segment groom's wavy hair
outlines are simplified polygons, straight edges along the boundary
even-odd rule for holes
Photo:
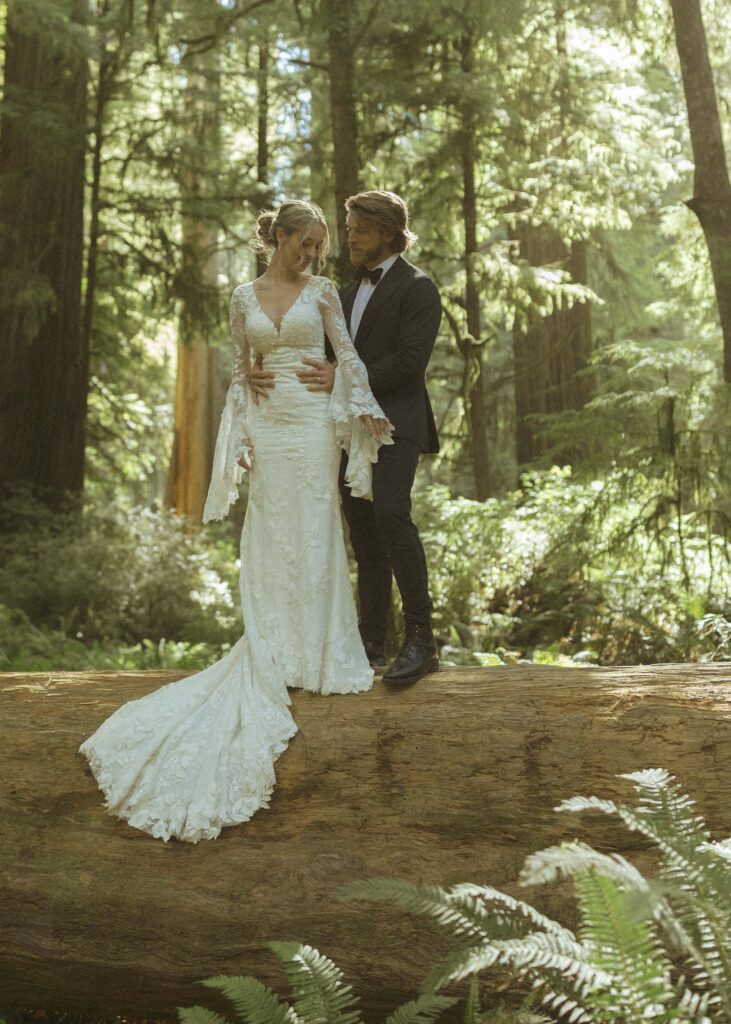
[[[321,224],[325,229],[325,238],[321,252],[313,267],[315,273],[320,274],[325,264],[329,248],[329,232],[323,211],[316,204],[303,200],[284,200],[274,211],[261,211],[257,219],[256,234],[249,247],[268,263],[273,250],[277,247],[277,231],[280,227],[287,237],[298,231],[306,232],[314,224]]]
[[[372,190],[349,197],[345,203],[346,211],[373,222],[387,232],[393,232],[394,237],[390,244],[393,252],[405,252],[419,237],[408,228],[408,208],[406,202],[395,193],[383,190]]]

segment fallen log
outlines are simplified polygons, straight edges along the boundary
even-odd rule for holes
[[[627,799],[632,788],[616,774],[660,765],[676,773],[718,836],[731,832],[731,666],[670,666],[570,669],[535,666],[445,670],[402,692],[389,692],[380,682],[368,695],[326,696],[293,693],[293,714],[301,730],[277,764],[278,783],[270,807],[211,842],[163,844],[105,813],[94,779],[76,748],[118,706],[182,675],[178,672],[91,672],[0,676],[2,703],[0,873],[0,1007],[87,1011],[96,1014],[175,1018],[175,1007],[214,1001],[199,980],[217,973],[252,974],[280,989],[283,979],[264,943],[271,939],[305,940],[334,958],[361,995],[370,1021],[413,996],[427,969],[448,947],[438,929],[385,908],[344,902],[336,894],[342,883],[379,874],[447,884],[470,879],[512,889],[526,853],[575,835],[600,847],[642,857],[638,840],[608,819],[556,814],[552,809],[561,799],[580,793]],[[566,918],[567,891],[542,894],[541,909]]]

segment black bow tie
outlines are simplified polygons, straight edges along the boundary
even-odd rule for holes
[[[355,277],[357,281],[366,278],[375,286],[383,274],[383,268],[377,268],[370,271],[365,264],[361,264],[355,271]]]

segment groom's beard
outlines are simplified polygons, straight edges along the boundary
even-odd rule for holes
[[[356,266],[361,264],[374,265],[384,261],[391,254],[386,245],[382,245],[373,248],[361,250],[356,253],[351,249],[350,254],[351,263]]]

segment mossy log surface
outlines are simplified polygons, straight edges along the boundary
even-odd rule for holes
[[[556,803],[578,793],[628,799],[633,790],[618,774],[660,765],[676,773],[717,836],[731,834],[731,665],[568,669],[523,665],[488,669],[446,669],[407,690],[391,693],[379,682],[369,694],[325,697],[294,692],[292,710],[300,730],[277,764],[278,783],[270,807],[211,842],[164,844],[105,813],[100,792],[77,746],[120,704],[182,676],[181,672],[103,672],[1,675],[0,875],[0,1009],[37,1008],[85,1011],[100,1016],[175,1018],[176,1007],[216,1001],[198,981],[217,973],[252,974],[281,990],[283,977],[265,943],[271,939],[304,940],[333,957],[362,996],[368,1019],[374,1021],[414,994],[421,978],[449,946],[436,928],[387,908],[344,902],[336,895],[342,883],[380,874],[445,885],[469,879],[519,892],[514,882],[527,853],[573,836],[646,862],[641,842],[608,818],[554,813]],[[568,917],[570,889],[523,893],[554,915]]]

